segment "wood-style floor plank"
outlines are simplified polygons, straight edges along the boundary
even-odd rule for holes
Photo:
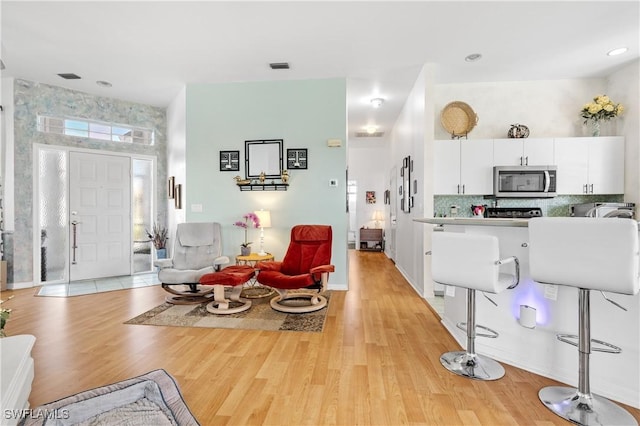
[[[34,289],[3,292],[3,300],[12,294],[16,297],[2,306],[14,308],[6,330],[9,335],[28,333],[37,337],[34,349],[35,375],[30,401],[35,406],[78,392],[163,368],[175,377],[191,410],[203,425],[349,425],[364,424],[387,425],[568,425],[539,402],[537,392],[542,387],[558,383],[505,364],[506,376],[498,381],[486,382],[464,379],[445,370],[438,361],[441,353],[459,348],[425,301],[416,294],[389,259],[383,253],[350,251],[349,273],[350,287],[348,292],[332,292],[324,332],[315,333],[234,330],[128,325],[124,322],[162,303],[166,293],[158,286],[67,298],[37,297]],[[640,423],[640,410],[626,407]]]

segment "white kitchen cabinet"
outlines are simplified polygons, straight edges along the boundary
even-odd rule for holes
[[[495,139],[493,144],[494,154],[494,166],[501,166],[521,165],[523,166],[550,165],[554,164],[554,140],[551,138],[525,138],[521,139],[512,138],[508,139]]]
[[[560,138],[555,139],[555,163],[558,167],[557,176],[557,194],[624,194],[624,137],[614,137],[594,137]]]
[[[434,142],[434,195],[441,195],[463,194],[470,195],[485,195],[493,193],[493,177],[492,173],[493,161],[493,140],[438,140]]]

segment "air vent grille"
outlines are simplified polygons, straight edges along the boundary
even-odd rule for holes
[[[81,77],[73,73],[61,73],[57,75],[64,79],[81,79]]]
[[[384,132],[376,132],[372,133],[366,132],[356,132],[355,135],[357,137],[382,137],[384,134]]]
[[[272,70],[273,69],[288,69],[290,68],[289,63],[285,62],[281,62],[279,63],[271,63],[269,64]]]

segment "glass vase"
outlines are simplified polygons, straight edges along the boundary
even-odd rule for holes
[[[591,120],[590,123],[590,127],[591,133],[593,137],[597,137],[600,136],[600,121],[598,120]]]

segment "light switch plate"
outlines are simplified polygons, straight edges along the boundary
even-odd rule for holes
[[[202,212],[203,210],[203,205],[201,204],[192,204],[191,207],[191,212]]]

